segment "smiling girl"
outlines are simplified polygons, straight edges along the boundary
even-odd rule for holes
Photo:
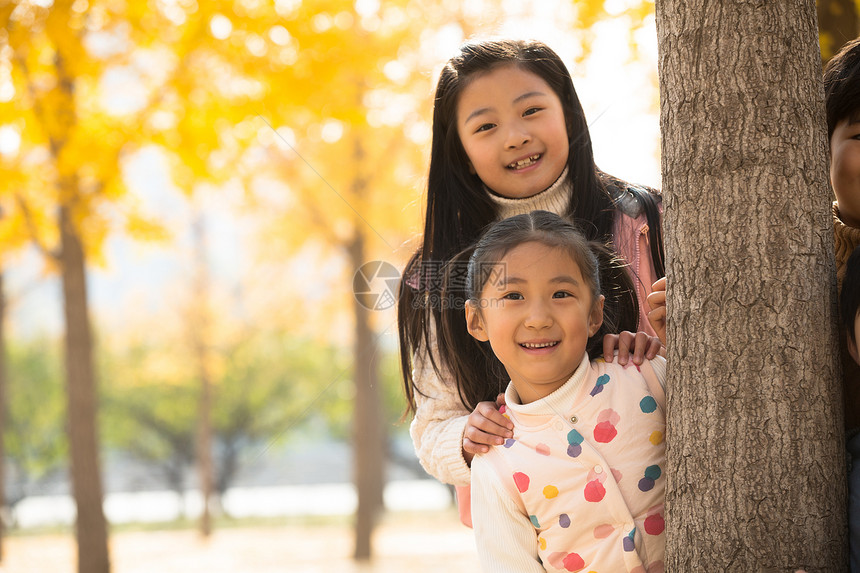
[[[598,257],[602,246],[589,244],[575,226],[552,213],[537,211],[498,222],[487,231],[468,258],[465,322],[474,342],[462,345],[452,368],[458,388],[471,384],[462,374],[478,364],[491,371],[497,360],[510,376],[504,408],[515,428],[511,439],[472,460],[472,514],[479,556],[485,571],[502,572],[591,571],[662,572],[665,543],[663,510],[664,494],[665,424],[662,383],[666,362],[660,357],[637,366],[589,360],[587,349],[605,321]],[[442,333],[451,332],[451,325],[445,320]]]

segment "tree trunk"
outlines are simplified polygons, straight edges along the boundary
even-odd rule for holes
[[[92,354],[93,350],[87,298],[84,252],[78,232],[71,218],[70,208],[64,204],[60,209],[60,226],[62,281],[66,332],[65,341],[66,383],[68,402],[68,429],[71,460],[71,478],[77,511],[76,532],[78,547],[78,573],[109,573],[110,567],[107,539],[107,526],[103,508],[102,480],[100,473],[97,414],[97,396]]]
[[[855,0],[817,0],[817,13],[819,25],[819,38],[821,49],[821,56],[824,63],[828,60],[847,42],[857,37],[860,32],[860,18],[858,5]]]
[[[382,419],[380,384],[378,372],[378,347],[375,334],[370,325],[370,310],[354,297],[355,330],[354,357],[355,370],[354,375],[355,394],[353,423],[354,482],[357,490],[358,502],[355,523],[355,544],[354,559],[367,561],[372,555],[372,534],[383,505],[383,491],[385,480],[385,432]],[[358,231],[356,237],[349,249],[350,261],[353,269],[358,269],[364,262],[364,236]]]
[[[198,410],[198,441],[197,454],[198,476],[202,505],[199,526],[199,531],[203,537],[210,537],[212,530],[211,503],[213,487],[212,436],[213,432],[211,419],[212,401],[212,383],[209,362],[208,339],[209,335],[208,278],[205,242],[205,233],[203,215],[198,213],[194,222],[195,260],[195,294],[193,303],[195,319],[192,327],[200,387]]]
[[[656,4],[661,92],[662,163],[669,286],[668,310],[667,533],[667,571],[793,571],[797,567],[826,572],[846,571],[845,471],[836,313],[836,288],[825,129],[815,8],[812,0],[776,0],[765,2],[714,2],[707,0],[665,0]]]
[[[211,382],[208,368],[201,362],[199,371],[200,381],[200,391],[198,427],[198,474],[201,499],[201,512],[199,526],[200,534],[204,537],[209,537],[212,532],[211,503],[213,486],[212,439],[211,410],[212,397]],[[199,354],[197,360],[201,360]]]
[[[0,563],[2,563],[4,555],[4,542],[5,530],[4,517],[6,513],[6,498],[5,494],[6,478],[5,465],[6,467],[5,444],[4,440],[8,407],[6,396],[7,381],[6,350],[6,316],[7,300],[5,294],[4,272],[0,268]],[[0,212],[0,219],[2,219],[2,212]]]

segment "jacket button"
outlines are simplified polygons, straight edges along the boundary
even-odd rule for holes
[[[578,417],[575,415],[574,415],[570,417],[570,422],[574,424],[576,424],[578,421]]]

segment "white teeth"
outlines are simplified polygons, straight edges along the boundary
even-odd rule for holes
[[[540,154],[536,154],[525,159],[509,164],[508,167],[515,169],[520,169],[530,165],[537,161],[541,156]]]
[[[535,349],[540,348],[544,348],[554,346],[558,343],[556,342],[545,342],[543,343],[522,343],[521,345],[527,348],[533,348]]]

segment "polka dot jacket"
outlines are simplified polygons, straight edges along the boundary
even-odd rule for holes
[[[514,438],[472,461],[472,515],[480,559],[485,571],[634,573],[662,573],[665,544],[663,505],[664,501],[665,419],[661,384],[666,362],[660,357],[637,368],[632,362],[626,368],[600,359],[589,363],[587,355],[572,377],[564,386],[544,399],[521,406],[512,384],[507,388],[505,414],[515,423]]]

